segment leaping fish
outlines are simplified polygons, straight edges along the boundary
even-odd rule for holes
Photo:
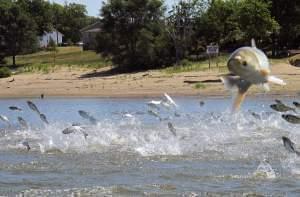
[[[28,142],[29,141],[24,141],[23,140],[22,145],[26,147],[26,148],[28,152],[31,148]]]
[[[152,110],[148,110],[148,114],[153,116],[157,118],[161,121],[162,121],[162,119],[157,112]]]
[[[0,120],[1,120],[7,124],[10,125],[10,121],[9,120],[6,116],[2,115],[0,115]]]
[[[177,107],[178,107],[178,106],[172,98],[166,93],[164,93],[164,95],[166,99],[166,103],[170,103],[169,104],[174,106]]]
[[[176,132],[176,130],[171,122],[168,122],[168,127],[171,133],[175,136],[177,135]]]
[[[67,128],[62,131],[63,134],[69,134],[77,132],[82,132],[82,135],[83,133],[85,139],[86,139],[88,135],[81,126],[77,125],[73,125]]]
[[[292,103],[296,106],[294,107],[300,108],[300,103],[295,101]]]
[[[16,106],[10,106],[9,109],[13,111],[22,111],[22,109]]]
[[[28,129],[29,128],[27,122],[21,117],[19,117],[17,118],[19,123],[24,129]]]
[[[231,89],[237,87],[238,92],[233,104],[232,110],[235,111],[239,109],[241,104],[245,98],[247,92],[251,85],[255,84],[255,85],[259,84],[263,85],[264,89],[268,91],[269,89],[269,82],[280,85],[287,85],[284,81],[274,76],[270,76],[270,68],[268,59],[264,52],[257,48],[256,47],[254,39],[251,39],[251,47],[243,47],[239,48],[232,53],[227,63],[227,66],[230,72],[236,76],[231,76],[229,75],[221,77],[221,79],[224,84],[226,88]]]
[[[40,118],[44,123],[49,124],[49,123],[45,115],[46,114],[40,114]]]
[[[278,104],[274,104],[270,105],[271,108],[276,111],[281,112],[294,111],[295,113],[295,109],[286,105],[282,103],[276,103]]]
[[[39,110],[35,104],[31,101],[27,101],[27,103],[30,109],[34,111],[40,115],[41,114]]]
[[[284,119],[288,122],[294,124],[300,124],[300,117],[298,116],[297,116],[290,114],[283,114],[282,117]]]
[[[295,145],[295,143],[294,143],[288,138],[284,136],[282,138],[284,147],[290,152],[292,153],[296,153],[297,156],[300,156],[300,152],[296,150]]]
[[[162,101],[160,100],[153,100],[148,102],[147,101],[147,105],[152,108],[154,108],[158,110],[159,110],[159,105],[161,105]]]
[[[81,117],[88,120],[93,124],[97,124],[97,119],[96,119],[89,113],[85,111],[81,110],[78,111],[78,112]]]

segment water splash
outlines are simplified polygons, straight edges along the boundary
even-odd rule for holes
[[[254,178],[261,178],[272,179],[276,178],[276,174],[272,167],[268,161],[264,160],[263,162],[262,160],[253,174]]]

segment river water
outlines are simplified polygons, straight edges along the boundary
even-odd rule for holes
[[[29,109],[25,99],[0,100],[0,114],[9,117],[10,125],[0,121],[0,194],[6,196],[121,196],[239,196],[244,195],[287,196],[298,196],[300,191],[300,158],[283,148],[281,137],[286,136],[300,146],[300,125],[288,123],[281,118],[281,113],[272,111],[269,105],[275,101],[265,96],[254,98],[247,98],[240,112],[235,114],[230,113],[231,98],[211,98],[179,97],[173,98],[179,107],[153,109],[146,104],[150,99],[101,99],[97,98],[85,99],[31,99],[47,117],[49,124],[43,123],[36,112]],[[62,131],[73,123],[83,124],[87,135],[86,139],[81,131],[62,135]],[[93,124],[79,115],[78,110],[87,111],[97,119],[97,123]],[[29,129],[21,128],[17,120],[18,115],[29,123]],[[23,111],[12,111],[7,108],[12,105],[20,107]],[[300,98],[284,98],[283,101],[288,104]],[[28,152],[22,142],[27,142],[31,148]],[[160,119],[147,111],[157,111]],[[173,132],[168,128],[168,123],[174,126]],[[200,101],[204,101],[204,105],[200,106]]]

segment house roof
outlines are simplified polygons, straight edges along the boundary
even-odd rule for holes
[[[97,23],[94,23],[85,27],[80,30],[81,33],[86,32],[99,32],[101,29],[101,23],[99,22],[95,22]]]
[[[57,30],[55,29],[52,30],[48,32],[44,31],[44,34],[42,36],[47,34],[50,33],[56,32],[62,35],[63,36],[65,35],[63,34]]]

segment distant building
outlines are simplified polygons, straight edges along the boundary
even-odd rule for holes
[[[97,45],[96,42],[96,38],[97,34],[101,31],[101,23],[99,22],[97,22],[95,23],[85,27],[80,30],[82,36],[83,48],[85,50],[95,50]]]
[[[39,37],[39,42],[40,48],[44,48],[48,47],[48,45],[51,39],[57,44],[55,45],[59,45],[63,43],[62,42],[63,34],[58,31],[54,30],[51,32],[44,32],[44,34],[43,35]]]

